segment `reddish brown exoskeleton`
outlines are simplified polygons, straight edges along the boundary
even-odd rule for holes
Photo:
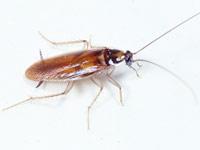
[[[193,18],[200,14],[200,11],[198,13],[185,20],[172,28],[146,45],[144,47],[133,53],[127,50],[126,52],[116,49],[112,49],[105,47],[92,47],[88,41],[84,40],[65,42],[53,42],[49,40],[41,34],[42,37],[49,42],[55,45],[71,44],[80,43],[85,43],[86,45],[85,50],[67,54],[65,54],[51,58],[43,59],[42,54],[41,55],[41,60],[37,62],[32,65],[27,69],[25,74],[27,78],[31,80],[38,81],[38,88],[43,82],[54,81],[60,81],[67,82],[67,85],[64,91],[60,93],[45,96],[31,97],[8,107],[3,109],[4,110],[8,109],[31,100],[49,98],[59,96],[66,94],[70,91],[73,86],[74,82],[81,79],[88,78],[96,85],[99,87],[99,91],[96,96],[88,107],[88,129],[89,127],[89,114],[90,110],[100,94],[102,92],[103,86],[101,82],[98,82],[98,75],[102,73],[106,79],[111,83],[119,89],[120,101],[122,105],[122,94],[121,87],[118,82],[111,77],[111,73],[113,72],[114,66],[116,64],[123,62],[129,67],[135,71],[138,77],[137,71],[132,65],[133,63],[144,62],[150,63],[159,67],[163,69],[171,74],[182,82],[188,87],[190,87],[175,74],[162,66],[150,61],[141,59],[134,59],[133,56],[161,38],[181,25],[187,22]]]

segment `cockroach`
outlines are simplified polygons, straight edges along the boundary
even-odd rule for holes
[[[166,68],[154,62],[142,59],[134,59],[135,55],[143,50],[160,39],[180,26],[184,24],[200,14],[200,11],[194,15],[188,18],[167,31],[165,32],[137,51],[136,52],[132,52],[128,50],[125,52],[121,50],[117,49],[113,49],[105,47],[97,47],[91,46],[91,43],[86,40],[73,41],[63,42],[54,42],[47,39],[44,35],[40,34],[44,39],[54,45],[61,45],[70,44],[85,43],[85,50],[67,54],[56,56],[51,58],[43,59],[42,55],[40,52],[41,60],[35,63],[28,68],[25,73],[26,77],[31,80],[38,82],[37,88],[44,82],[53,81],[62,81],[67,83],[66,87],[64,91],[60,93],[43,96],[30,97],[24,100],[3,109],[6,110],[21,104],[32,100],[49,98],[63,95],[69,93],[73,86],[75,81],[87,78],[89,78],[99,89],[98,93],[88,107],[87,119],[88,123],[88,129],[89,127],[89,114],[92,107],[103,90],[103,86],[101,82],[98,82],[98,75],[103,74],[105,78],[107,78],[110,83],[119,89],[120,104],[123,104],[122,97],[122,92],[120,84],[114,79],[111,76],[112,73],[116,64],[123,62],[130,68],[134,70],[139,77],[137,71],[132,65],[133,63],[146,62],[154,65],[166,71],[181,81],[184,85],[189,86],[185,81],[181,79],[175,74]]]

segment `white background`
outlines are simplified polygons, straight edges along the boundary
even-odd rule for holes
[[[116,88],[106,83],[104,90],[91,112],[91,130],[87,131],[86,117],[87,107],[99,89],[89,81],[82,81],[77,83],[69,95],[63,97],[28,103],[0,113],[0,150],[16,149],[25,150],[29,149],[40,150],[48,149],[71,150],[92,150],[96,149],[111,150],[175,150],[179,149],[186,150],[200,150],[200,106],[195,103],[192,93],[181,83],[165,72],[145,62],[140,70],[141,79],[137,78],[134,72],[130,70],[123,64],[119,65],[113,76],[121,85],[123,89],[124,106],[120,107],[118,92]],[[72,51],[81,47],[64,47],[56,49],[47,43],[36,32],[40,31],[53,40],[64,40],[87,39],[92,38],[93,45],[98,45],[121,49],[135,51],[140,48],[165,31],[200,10],[200,0],[170,0],[166,1],[156,0],[62,0],[0,0],[0,67],[1,71],[0,78],[0,107],[2,108],[21,100],[31,95],[42,95],[62,90],[65,84],[53,83],[45,84],[38,89],[34,88],[37,83],[27,80],[24,75],[25,69],[31,64],[39,59],[39,49],[42,49],[44,57]],[[180,76],[191,85],[196,94],[200,98],[200,68],[200,16],[199,16],[149,47],[135,57],[151,60],[165,66]]]

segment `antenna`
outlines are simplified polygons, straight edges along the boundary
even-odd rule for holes
[[[178,24],[170,29],[159,36],[147,44],[146,45],[135,52],[132,54],[136,54],[143,50],[147,47],[154,43],[169,33],[173,31],[182,25],[188,22],[199,15],[200,15],[200,12],[197,13],[183,21]]]
[[[196,104],[198,104],[198,99],[196,94],[190,85],[179,76],[170,70],[163,66],[151,61],[142,59],[137,59],[133,61],[136,62],[144,62],[149,63],[160,68],[161,69],[169,73],[170,74],[184,85],[192,94]]]

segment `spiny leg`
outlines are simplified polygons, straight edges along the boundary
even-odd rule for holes
[[[92,107],[101,93],[103,89],[103,87],[101,83],[100,84],[96,81],[95,80],[94,78],[91,78],[91,80],[94,84],[100,88],[99,91],[93,100],[88,107],[87,116],[87,121],[88,129],[90,129],[90,111]]]
[[[64,91],[60,93],[43,96],[40,96],[30,97],[24,100],[12,105],[2,109],[2,111],[4,111],[12,108],[19,105],[32,100],[37,100],[49,98],[55,97],[67,94],[71,90],[73,86],[73,82],[68,82],[68,83]]]
[[[50,40],[40,32],[38,32],[42,38],[53,45],[58,46],[58,45],[62,45],[77,44],[84,43],[84,48],[85,50],[94,49],[105,49],[108,47],[102,46],[93,46],[91,43],[91,39],[90,37],[89,41],[85,40],[81,40],[67,41],[62,41],[56,42],[58,41],[52,41]]]
[[[89,45],[92,45],[86,40],[81,40],[67,41],[57,41],[59,42],[55,41],[52,41],[50,40],[40,32],[38,32],[42,38],[53,45],[57,46],[60,45],[65,45],[74,44],[78,44],[83,43],[84,45],[84,49],[85,47],[88,51],[89,48]]]
[[[122,96],[122,90],[120,84],[115,80],[108,74],[106,75],[109,82],[113,84],[113,85],[119,89],[120,101],[121,105],[123,105]]]

